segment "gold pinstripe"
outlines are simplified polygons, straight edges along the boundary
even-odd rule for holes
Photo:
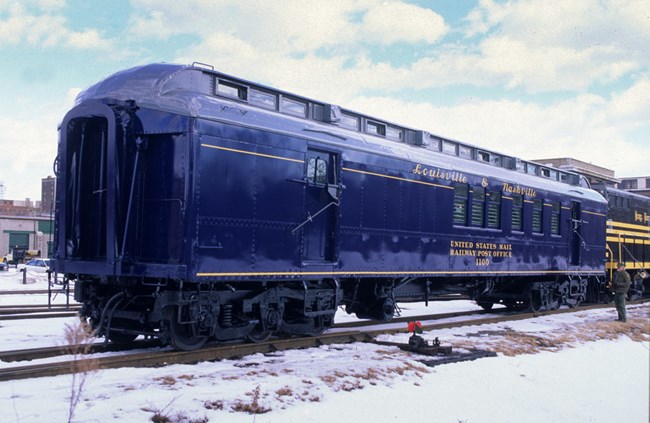
[[[557,271],[467,271],[463,272],[455,271],[395,271],[391,272],[385,271],[347,271],[325,272],[202,272],[195,274],[198,277],[220,276],[225,277],[238,277],[245,276],[249,277],[256,276],[328,276],[357,275],[459,275],[482,274],[515,274],[524,275],[547,274],[601,274],[603,271],[582,271],[561,270]]]
[[[453,187],[426,182],[417,180],[409,179],[393,176],[382,174],[377,173],[358,170],[357,169],[347,168],[343,167],[342,170],[346,171],[380,177],[397,180],[425,185],[442,188],[449,189],[453,189]]]
[[[606,217],[606,215],[601,213],[594,212],[588,211],[582,211],[585,213],[598,216],[605,217]]]
[[[607,224],[613,227],[617,227],[629,229],[633,229],[638,230],[645,233],[650,234],[650,227],[636,224],[633,224],[615,221],[611,221]]]
[[[201,146],[209,148],[245,154],[274,159],[287,161],[304,164],[304,160],[301,160],[284,157],[259,153],[255,152],[224,147],[220,146],[216,146],[208,144],[201,144]]]

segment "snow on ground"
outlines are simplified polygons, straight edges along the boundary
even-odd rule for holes
[[[48,281],[46,273],[39,273],[28,271],[23,279],[23,274],[14,268],[8,270],[0,271],[0,294],[4,291],[25,291],[28,293],[31,291],[44,290],[48,290]],[[0,296],[0,305],[11,305],[18,304],[22,305],[33,304],[47,304],[47,297],[42,294],[26,294],[24,295],[4,295]],[[54,283],[54,275],[52,275],[52,298],[53,304],[65,304],[66,300],[64,295],[60,295],[62,288],[62,280],[59,276],[57,283]],[[70,302],[74,301],[71,297]]]
[[[122,369],[98,371],[89,374],[73,419],[78,422],[128,421],[133,422],[161,421],[178,422],[330,422],[340,420],[355,422],[402,422],[407,421],[465,423],[490,422],[606,422],[619,421],[645,423],[649,421],[650,305],[628,306],[628,324],[614,322],[616,313],[613,308],[542,317],[528,320],[425,332],[424,339],[436,338],[460,351],[470,348],[484,348],[500,352],[497,357],[430,367],[418,361],[424,357],[411,355],[396,348],[367,344],[332,345],[295,351],[251,355],[242,359],[190,365],[176,365],[155,369]],[[3,422],[67,421],[72,375],[0,383],[0,407]],[[0,321],[0,350],[63,344],[63,327],[74,322],[73,318],[21,321]],[[477,309],[469,301],[431,303],[427,311]],[[11,295],[14,304],[26,304],[28,297],[47,302],[46,295]],[[406,342],[410,334],[383,336],[381,340]],[[403,305],[403,314],[424,312],[420,305]],[[15,289],[6,287],[7,283],[0,279],[0,290]],[[337,321],[351,318],[343,314]]]

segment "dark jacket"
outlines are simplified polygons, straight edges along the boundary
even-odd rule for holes
[[[626,294],[629,288],[631,283],[631,279],[627,271],[623,270],[624,271],[616,271],[613,276],[612,285],[612,289],[613,287],[615,293],[620,294]]]

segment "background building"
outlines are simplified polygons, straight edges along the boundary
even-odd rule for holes
[[[615,186],[622,181],[615,177],[615,171],[599,166],[572,158],[553,158],[551,159],[535,159],[533,161],[543,165],[551,166],[556,168],[575,172],[586,177],[591,184],[602,183],[612,186]]]
[[[0,198],[0,260],[9,253],[10,248],[17,247],[40,252],[40,257],[49,257],[53,251],[53,229],[52,210],[55,199],[55,188],[56,178],[49,176],[42,179],[42,186],[41,201],[33,201],[28,198],[24,200],[9,200]]]
[[[618,188],[626,190],[642,195],[650,197],[650,176],[645,176],[641,177],[631,177],[621,178],[621,182],[618,186]]]
[[[0,260],[9,252],[10,248],[16,247],[40,251],[40,257],[49,257],[53,252],[53,223],[48,217],[24,216],[0,216]]]
[[[41,198],[41,210],[46,213],[48,213],[52,211],[54,207],[55,195],[56,178],[50,176],[42,179]]]
[[[32,201],[28,198],[24,200],[5,200],[7,199],[0,200],[0,216],[39,216],[43,214],[41,210],[41,203]]]

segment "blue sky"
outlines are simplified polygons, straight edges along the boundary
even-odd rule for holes
[[[52,163],[56,154],[57,126],[80,90],[116,71],[141,64],[155,62],[189,63],[197,61],[211,64],[218,70],[466,142],[529,159],[572,157],[616,170],[618,176],[650,176],[650,0],[573,0],[569,2],[470,0],[441,1],[411,0],[331,0],[327,1],[203,0],[170,1],[158,0],[69,1],[63,0],[0,0],[0,99],[0,179],[5,185],[5,199],[40,198],[40,179],[52,173]]]

